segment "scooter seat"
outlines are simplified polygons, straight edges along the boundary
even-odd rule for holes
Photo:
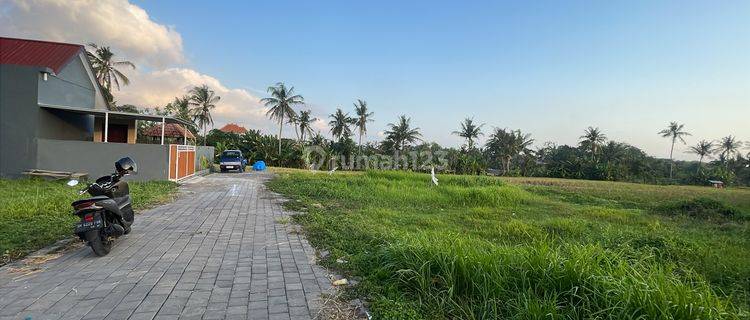
[[[103,200],[110,199],[109,197],[105,196],[94,196],[94,197],[83,199],[78,200],[74,201],[71,205],[74,207],[82,203],[89,202],[95,202]]]

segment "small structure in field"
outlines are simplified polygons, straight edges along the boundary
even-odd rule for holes
[[[708,180],[709,183],[715,188],[724,188],[724,182],[716,180]]]

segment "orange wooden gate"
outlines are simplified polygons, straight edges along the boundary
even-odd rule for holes
[[[169,147],[169,180],[176,181],[192,176],[195,172],[195,146],[170,144]]]

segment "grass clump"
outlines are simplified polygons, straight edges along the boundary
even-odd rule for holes
[[[20,179],[16,180],[0,179],[0,265],[21,257],[56,241],[72,235],[73,225],[79,218],[72,214],[73,210],[69,203],[82,197],[77,194],[79,188],[72,188],[65,185],[64,181],[47,181],[39,179]],[[168,201],[177,192],[177,184],[169,181],[153,181],[149,182],[129,182],[132,200],[135,209],[141,209],[151,205]]]
[[[713,219],[722,218],[726,219],[745,218],[741,214],[739,210],[715,199],[705,197],[693,198],[695,199],[673,201],[659,205],[654,208],[655,212],[668,215],[684,215],[695,218],[702,219]]]
[[[747,318],[750,305],[750,227],[747,221],[733,220],[730,225],[710,223],[684,215],[672,216],[651,214],[651,209],[661,202],[679,201],[679,194],[670,189],[649,189],[648,193],[665,192],[639,201],[642,191],[628,185],[616,195],[617,186],[604,185],[609,191],[577,184],[578,197],[559,197],[572,192],[564,186],[545,185],[545,192],[495,178],[463,176],[440,176],[440,186],[432,186],[428,175],[399,172],[369,172],[360,174],[316,175],[304,172],[287,171],[268,184],[273,190],[295,199],[293,206],[305,208],[306,214],[294,216],[314,246],[330,250],[332,256],[346,257],[349,262],[344,265],[323,261],[349,275],[363,278],[355,292],[372,302],[374,317],[381,319],[536,319],[540,318],[601,319],[688,319]],[[732,199],[745,200],[740,197],[721,199],[733,204]]]

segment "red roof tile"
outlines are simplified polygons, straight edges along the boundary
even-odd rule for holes
[[[243,134],[247,132],[247,129],[243,127],[233,123],[229,123],[218,130],[228,133],[232,133]]]
[[[187,133],[187,138],[191,139],[195,138],[193,134],[182,126],[178,124],[174,123],[167,123],[164,129],[164,133],[165,137],[182,137]],[[161,137],[161,124],[158,124],[148,128],[144,131],[145,136]]]
[[[67,65],[75,56],[85,48],[81,45],[33,40],[10,38],[0,37],[0,64],[8,64],[45,67],[52,69],[55,73],[59,73],[61,69]]]

